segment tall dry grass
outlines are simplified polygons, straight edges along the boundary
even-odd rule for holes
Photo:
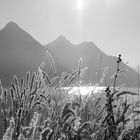
[[[10,89],[3,89],[2,84],[0,84],[0,108],[1,106],[0,115],[0,140],[132,140],[136,140],[140,139],[139,135],[140,133],[140,124],[135,125],[134,121],[135,122],[139,122],[139,111],[135,109],[140,105],[139,102],[130,103],[125,95],[136,95],[138,94],[126,91],[121,91],[116,89],[116,83],[118,78],[118,74],[122,71],[120,67],[121,63],[121,55],[118,56],[116,71],[114,77],[113,88],[107,87],[105,91],[101,94],[97,96],[96,94],[88,94],[84,96],[80,94],[69,94],[69,89],[63,91],[62,87],[66,86],[70,87],[79,86],[79,88],[84,80],[84,78],[87,68],[82,68],[82,59],[79,60],[78,68],[71,73],[62,73],[61,77],[55,77],[52,79],[50,79],[48,74],[43,71],[44,63],[41,64],[36,72],[31,73],[27,72],[25,80],[23,77],[20,81],[15,75],[14,77]],[[105,70],[101,79],[102,83],[105,76],[106,70]],[[52,67],[53,71],[56,72],[53,62]],[[49,53],[49,55],[52,63],[52,59]]]

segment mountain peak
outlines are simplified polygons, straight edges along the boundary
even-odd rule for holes
[[[12,29],[19,28],[19,27],[16,23],[11,21],[11,22],[8,23],[5,27],[5,29]]]
[[[56,40],[57,41],[65,42],[69,42],[66,38],[65,36],[61,35],[57,37]]]
[[[64,35],[60,35],[60,37],[59,35],[57,39],[60,40],[67,40],[65,36]]]
[[[61,35],[59,36],[58,36],[54,42],[58,43],[62,45],[66,46],[69,45],[67,46],[71,45],[71,43],[65,36]]]

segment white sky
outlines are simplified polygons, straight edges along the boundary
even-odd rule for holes
[[[42,44],[46,44],[56,38],[62,34],[73,43],[79,43],[83,41],[93,41],[101,50],[110,55],[118,55],[120,52],[125,62],[129,60],[129,65],[133,66],[137,66],[140,62],[140,0],[0,0],[0,28],[3,28],[9,21],[13,21],[17,23],[21,27],[30,34]]]

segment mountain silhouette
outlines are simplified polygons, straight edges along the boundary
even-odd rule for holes
[[[27,71],[33,71],[37,70],[38,66],[43,62],[45,62],[45,71],[47,71],[50,77],[53,77],[54,73],[53,73],[51,68],[50,67],[50,62],[47,56],[46,50],[45,46],[42,45],[26,32],[19,27],[16,23],[12,22],[10,22],[1,30],[0,31],[0,79],[1,79],[4,86],[9,86],[13,78],[13,75],[16,75],[21,78],[21,76],[25,76]],[[64,68],[62,69],[67,70],[60,65],[62,64],[57,64],[57,60],[55,63],[59,73],[59,69]]]
[[[115,74],[116,69],[116,65],[117,57],[109,56],[103,52],[92,42],[83,42],[76,45],[71,43],[65,36],[61,35],[55,40],[51,42],[44,46],[37,41],[29,34],[20,27],[14,22],[9,22],[4,28],[0,30],[0,78],[2,82],[5,87],[10,86],[10,82],[13,80],[13,75],[17,75],[20,78],[25,75],[27,71],[36,71],[39,65],[43,62],[45,62],[45,66],[44,70],[48,73],[49,77],[51,78],[57,75],[61,76],[62,72],[72,72],[72,70],[76,69],[78,64],[79,59],[82,57],[83,61],[83,67],[88,67],[88,71],[85,80],[88,84],[89,81],[94,84],[99,81],[103,72],[106,67],[108,67],[108,71],[105,77],[103,85],[107,85],[111,83],[111,75]],[[137,72],[128,66],[122,63],[120,68],[125,68],[129,71],[120,76],[118,84],[122,84],[124,83],[128,86],[132,86],[136,85],[137,80]],[[48,51],[52,54],[55,64],[57,71],[56,75],[52,70],[51,65],[48,57],[46,51]]]
[[[72,69],[76,68],[79,59],[82,58],[83,60],[83,66],[86,67],[87,65],[88,69],[87,76],[87,81],[91,81],[91,83],[95,83],[94,84],[99,82],[102,76],[105,69],[108,68],[108,70],[103,83],[100,85],[109,85],[112,83],[113,79],[111,78],[114,73],[116,72],[117,64],[117,57],[113,56],[110,56],[101,51],[93,42],[83,42],[77,45],[73,44],[63,36],[61,35],[55,40],[47,44],[46,47],[49,51],[53,53],[60,62],[58,62],[64,64],[67,68]],[[120,75],[117,82],[118,85],[126,84],[126,86],[136,86],[137,84],[137,77],[138,75],[136,71],[122,62],[120,66],[121,69],[125,69],[128,71],[121,74]]]

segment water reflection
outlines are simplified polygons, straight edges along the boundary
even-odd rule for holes
[[[69,90],[68,94],[69,92],[69,94],[73,93],[76,94],[80,94],[85,95],[91,93],[100,93],[105,90],[106,87],[99,87],[93,86],[85,87],[87,86],[82,86],[80,87],[72,87],[74,88],[69,87],[65,87],[62,89],[67,90]]]

